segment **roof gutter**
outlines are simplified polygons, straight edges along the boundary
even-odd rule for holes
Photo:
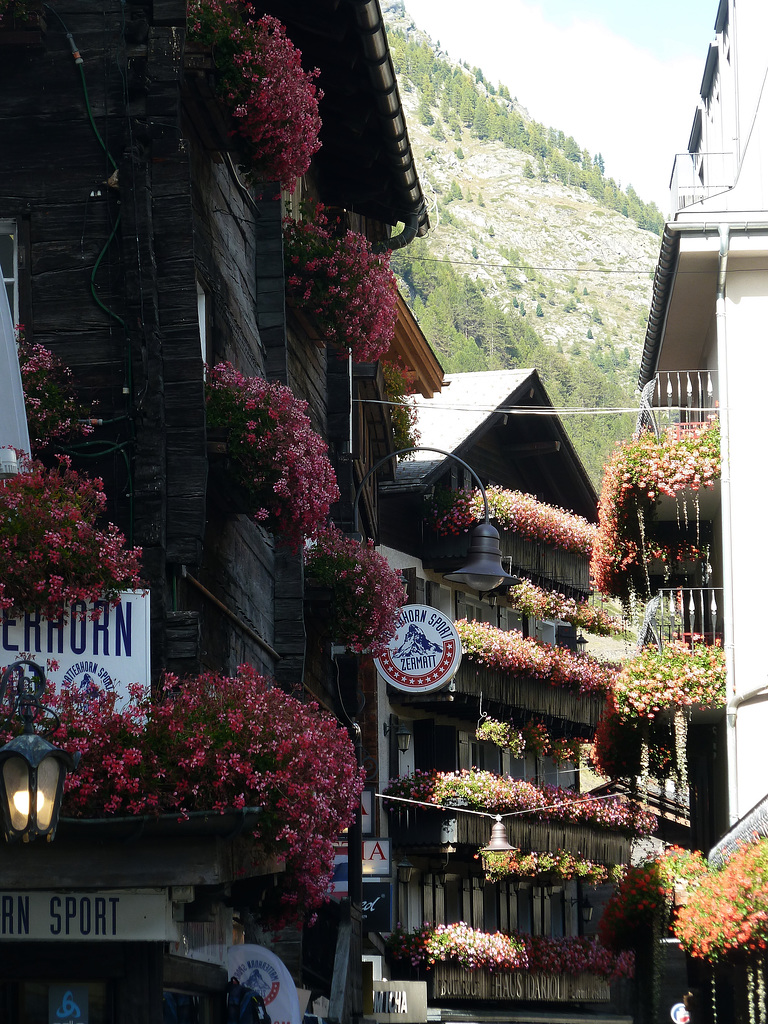
[[[677,269],[681,235],[701,236],[720,235],[725,222],[721,221],[707,222],[683,222],[666,223],[662,237],[661,249],[654,277],[653,290],[646,334],[639,373],[638,385],[641,390],[653,377],[656,372],[668,311],[669,300]],[[727,224],[729,234],[768,234],[768,223],[763,221]]]
[[[389,162],[399,179],[404,202],[402,217],[405,227],[401,233],[382,245],[387,249],[402,248],[418,236],[424,236],[430,227],[425,200],[417,174],[385,28],[378,0],[348,0],[353,8],[371,81],[376,97],[377,110],[385,139]]]

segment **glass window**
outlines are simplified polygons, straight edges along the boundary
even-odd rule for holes
[[[6,289],[14,324],[18,324],[19,320],[18,295],[18,245],[15,222],[0,220],[0,270],[2,274],[3,283]]]

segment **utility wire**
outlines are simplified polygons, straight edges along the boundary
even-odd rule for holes
[[[581,800],[564,801],[549,805],[536,807],[502,814],[480,811],[472,809],[439,804],[384,794],[375,793],[376,799],[398,801],[426,808],[440,809],[483,816],[496,820],[519,815],[536,813],[541,811],[558,809],[562,807],[571,807],[585,803],[620,798],[615,794],[592,797],[586,797]]]

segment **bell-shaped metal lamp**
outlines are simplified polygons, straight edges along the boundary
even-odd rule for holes
[[[489,521],[481,523],[472,530],[466,565],[444,576],[447,581],[462,584],[481,592],[488,592],[502,585],[512,586],[519,582],[518,578],[506,573],[501,564],[501,552],[498,531]]]
[[[483,853],[508,852],[515,849],[507,840],[506,830],[502,820],[501,815],[497,815],[491,831],[491,836],[489,844],[481,849]]]

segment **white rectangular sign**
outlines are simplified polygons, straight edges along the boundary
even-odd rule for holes
[[[47,668],[47,677],[56,688],[68,682],[89,695],[105,690],[114,691],[124,700],[128,697],[127,685],[138,682],[148,687],[150,680],[150,595],[132,591],[121,594],[121,603],[111,608],[106,600],[93,603],[101,613],[97,620],[90,618],[95,606],[80,602],[61,619],[50,620],[36,612],[14,617],[10,612],[4,612],[0,621],[0,668],[24,656],[28,656],[46,670],[46,662],[55,661],[59,665],[56,669]]]
[[[172,908],[165,889],[147,890],[75,891],[0,891],[0,938],[17,940],[76,941],[88,940],[111,941],[173,941],[178,939],[178,926],[172,921]]]
[[[362,872],[364,876],[387,877],[391,874],[391,839],[382,837],[362,841]]]

